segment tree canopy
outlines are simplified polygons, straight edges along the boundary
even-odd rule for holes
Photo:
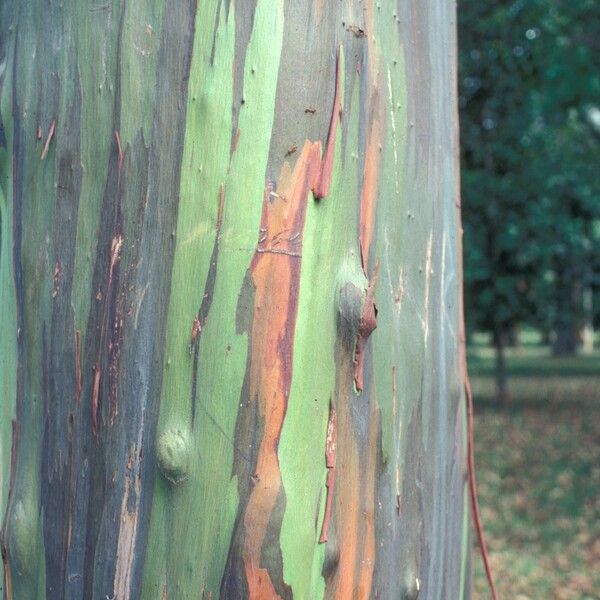
[[[600,48],[600,5],[593,0],[517,0],[509,4],[486,3],[466,0],[459,2],[459,77],[465,253],[466,307],[468,327],[495,332],[526,321],[548,330],[573,329],[582,314],[582,289],[597,289],[600,260]]]

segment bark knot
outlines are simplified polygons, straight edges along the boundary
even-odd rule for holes
[[[170,481],[175,484],[185,481],[189,476],[190,469],[189,460],[190,456],[188,435],[180,429],[168,429],[158,437],[156,449],[158,465],[163,475]]]
[[[8,555],[13,558],[12,563],[19,574],[26,575],[35,571],[36,567],[37,546],[38,534],[38,520],[33,506],[29,505],[21,500],[17,500],[9,520],[8,543]]]
[[[338,302],[338,331],[340,338],[346,349],[350,351],[355,367],[354,379],[357,391],[361,391],[363,387],[363,357],[366,342],[377,326],[377,309],[374,297],[374,291],[377,279],[378,266],[376,266],[369,282],[361,275],[363,284],[357,281],[358,285],[349,280],[343,283],[340,288]]]

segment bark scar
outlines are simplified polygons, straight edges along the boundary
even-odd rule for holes
[[[120,260],[120,254],[123,242],[123,236],[118,232],[113,238],[111,242],[111,250],[108,277],[106,295],[106,303],[104,309],[104,314],[100,331],[100,338],[98,347],[98,351],[94,368],[94,377],[92,391],[92,430],[95,436],[98,432],[98,416],[99,396],[101,372],[101,354],[104,343],[105,335],[105,325],[108,319],[109,306],[113,281],[114,271],[116,266]]]
[[[336,76],[335,93],[326,147],[321,163],[321,167],[316,181],[313,186],[313,192],[315,199],[320,199],[325,197],[329,194],[332,176],[336,134],[338,123],[341,117],[341,94],[342,62],[341,55],[342,49],[341,44],[338,48],[336,63]]]
[[[57,121],[53,120],[50,126],[49,132],[41,155],[41,160],[45,159],[49,151],[49,147],[52,139],[55,133],[56,126],[56,122]],[[40,133],[41,135],[41,130]]]
[[[114,134],[117,147],[118,157],[118,166],[119,170],[121,170],[123,165],[124,159],[124,152],[122,146],[119,130],[115,130]]]
[[[328,541],[328,532],[331,515],[333,495],[336,473],[336,448],[337,426],[336,413],[332,404],[330,404],[330,412],[326,440],[326,461],[327,475],[326,486],[327,490],[325,510],[319,542],[323,543]]]
[[[81,340],[80,331],[76,329],[75,334],[76,362],[75,366],[76,370],[76,398],[78,404],[81,396],[82,386],[81,359]]]
[[[361,27],[357,25],[349,25],[346,29],[346,31],[352,33],[358,38],[362,38],[366,37],[366,31]]]
[[[191,412],[192,424],[194,427],[195,421],[198,370],[200,346],[200,339],[208,318],[212,303],[219,256],[219,246],[221,234],[224,210],[225,196],[225,185],[222,181],[219,188],[217,216],[215,224],[215,238],[208,271],[199,308],[194,318],[191,331],[191,339],[188,347],[190,352],[193,356],[193,365],[191,387]]]
[[[53,275],[53,288],[52,297],[55,298],[59,292],[60,284],[60,279],[62,271],[62,266],[59,260],[55,264]]]
[[[100,365],[98,360],[94,366],[94,378],[92,394],[92,401],[91,405],[92,415],[92,430],[95,436],[98,431],[98,401],[99,397],[100,375]]]
[[[354,376],[355,386],[358,391],[362,391],[363,387],[364,361],[364,352],[367,340],[371,334],[377,327],[377,308],[374,299],[374,294],[379,272],[379,261],[377,261],[370,279],[364,303],[362,308],[355,350],[354,361],[355,367]]]

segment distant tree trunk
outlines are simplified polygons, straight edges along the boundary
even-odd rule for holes
[[[554,327],[554,336],[552,350],[554,356],[567,356],[575,354],[579,345],[578,317],[581,313],[581,288],[580,281],[576,276],[576,269],[571,263],[569,256],[564,261],[560,262],[557,269],[556,316]]]
[[[413,0],[401,3],[297,1],[166,0],[21,0],[0,4],[0,347],[0,498],[3,515],[4,596],[9,599],[157,599],[466,598],[470,597],[464,382],[461,346],[461,284],[457,152],[455,3],[438,0]]]
[[[579,343],[579,339],[577,328],[574,322],[570,319],[560,319],[555,328],[554,334],[555,332],[552,348],[553,356],[568,356],[573,355],[576,353]]]
[[[554,341],[552,344],[552,354],[555,356],[572,356],[577,350],[578,341],[577,338],[577,329],[574,323],[570,322],[565,323],[561,322],[556,327],[554,331]]]
[[[544,325],[541,331],[541,344],[544,346],[549,346],[552,344],[553,332],[551,328],[547,326]]]
[[[507,343],[507,330],[501,326],[496,326],[494,332],[493,336],[495,352],[496,366],[495,370],[496,376],[496,402],[498,406],[502,407],[506,405],[510,399],[510,395],[508,385],[508,381],[506,365],[506,358],[505,354]]]
[[[591,286],[589,284],[583,288],[582,293],[583,325],[581,335],[581,349],[583,354],[592,354],[594,350],[594,346],[593,303],[593,291]]]
[[[521,328],[517,325],[511,325],[506,331],[507,345],[513,348],[518,349],[522,347],[521,340]]]

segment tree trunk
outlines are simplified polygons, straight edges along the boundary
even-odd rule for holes
[[[521,335],[521,329],[519,325],[513,325],[506,329],[505,333],[505,337],[507,345],[512,348],[519,350],[522,348]]]
[[[583,354],[588,355],[593,354],[594,350],[594,332],[593,317],[594,313],[593,298],[593,290],[590,284],[582,288],[582,304],[583,324],[581,332],[581,350]]]
[[[510,399],[510,395],[509,391],[506,364],[506,357],[505,355],[507,343],[507,333],[505,329],[501,327],[496,327],[493,334],[494,341],[496,364],[495,373],[496,371],[496,404],[500,407],[506,406]]]
[[[0,127],[1,489],[5,596],[10,599],[116,598],[460,598],[469,596],[465,418],[461,342],[461,282],[458,200],[454,3],[436,0],[389,3],[279,2],[123,0],[3,2],[0,35]]]
[[[553,355],[557,357],[564,356],[572,356],[577,352],[578,344],[578,334],[577,327],[574,321],[570,319],[560,320],[555,327],[555,335],[552,348]]]
[[[557,285],[555,295],[556,313],[554,327],[554,338],[552,348],[553,356],[571,356],[576,354],[580,342],[578,322],[581,312],[581,294],[582,288],[577,267],[573,265],[573,258],[569,256],[563,259],[557,266]]]

